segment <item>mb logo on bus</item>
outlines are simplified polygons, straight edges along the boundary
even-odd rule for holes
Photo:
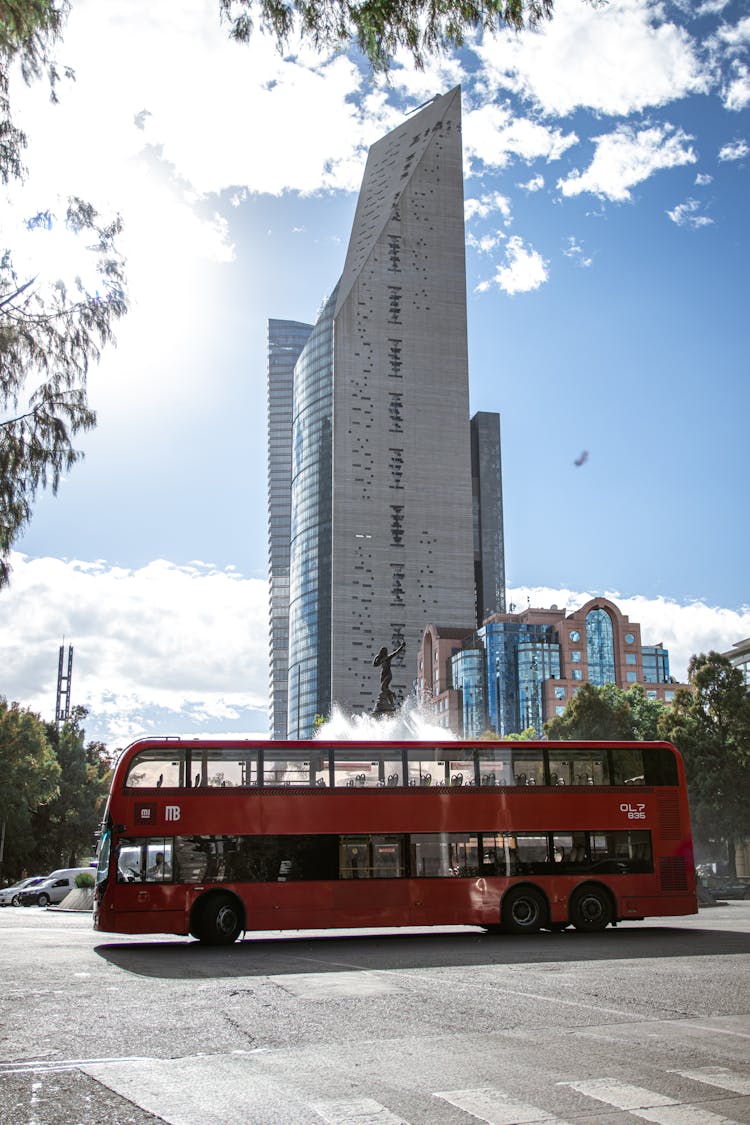
[[[176,822],[180,820],[181,813],[180,806],[176,805],[167,805],[165,808],[165,817],[166,821]]]

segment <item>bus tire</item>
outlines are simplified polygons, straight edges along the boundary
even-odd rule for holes
[[[234,943],[244,928],[242,908],[237,898],[229,894],[218,894],[210,896],[198,904],[191,925],[191,933],[203,943],[210,945],[229,945]]]
[[[614,907],[610,894],[604,887],[590,884],[581,886],[575,890],[570,899],[569,907],[571,920],[576,930],[587,933],[602,932],[614,919]]]
[[[533,886],[521,886],[513,888],[507,892],[503,899],[502,908],[502,925],[506,931],[514,933],[536,933],[547,924],[548,906],[543,894]]]

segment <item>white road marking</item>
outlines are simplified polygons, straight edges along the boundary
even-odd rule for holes
[[[626,1083],[620,1083],[612,1079],[605,1078],[591,1081],[560,1083],[582,1094],[600,1101],[615,1108],[628,1111],[640,1119],[662,1125],[741,1125],[731,1119],[652,1091]]]
[[[692,1069],[682,1070],[671,1070],[670,1073],[674,1073],[686,1078],[718,1087],[724,1090],[743,1095],[750,1095],[750,1075],[737,1074],[724,1067],[714,1066],[709,1066]]]
[[[68,1071],[92,1065],[102,1066],[125,1063],[142,1064],[149,1064],[155,1061],[153,1057],[126,1056],[105,1058],[62,1060],[34,1060],[3,1064],[0,1068],[0,1077],[11,1074],[38,1073],[50,1073]]]
[[[409,1125],[402,1117],[393,1114],[379,1103],[372,1099],[364,1098],[362,1099],[339,1099],[331,1101],[310,1103],[312,1109],[329,1125]]]
[[[556,1125],[568,1124],[550,1113],[528,1103],[512,1100],[505,1092],[493,1087],[437,1092],[433,1095],[470,1114],[488,1125]]]

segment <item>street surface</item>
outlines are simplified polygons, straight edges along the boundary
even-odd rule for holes
[[[256,934],[228,949],[206,949],[189,939],[94,934],[89,914],[68,914],[35,908],[0,909],[0,1121],[5,1125],[322,1125],[542,1125],[637,1125],[715,1125],[750,1121],[750,902],[732,902],[684,919],[626,924],[598,935],[489,936],[476,929]]]

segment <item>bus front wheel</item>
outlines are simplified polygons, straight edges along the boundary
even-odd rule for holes
[[[233,896],[226,894],[212,896],[199,906],[196,917],[191,928],[191,933],[206,945],[229,945],[236,941],[243,928],[243,922],[239,903]]]
[[[603,931],[612,922],[614,913],[612,902],[609,895],[603,888],[592,886],[585,886],[576,890],[570,900],[570,917],[575,928],[579,931],[589,933]]]
[[[519,887],[508,892],[503,900],[502,913],[502,922],[504,930],[515,933],[536,933],[546,924],[547,914],[547,906],[543,895],[533,887]]]

